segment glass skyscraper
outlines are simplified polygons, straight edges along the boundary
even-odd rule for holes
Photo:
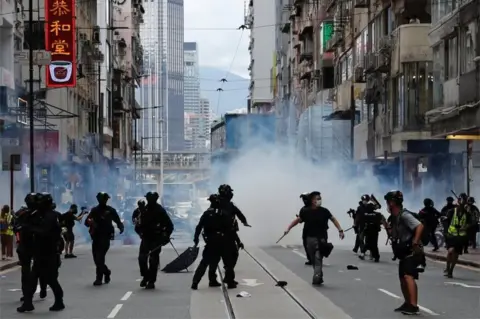
[[[145,74],[142,80],[142,84],[136,93],[136,98],[142,108],[146,108],[142,112],[142,116],[137,125],[138,136],[146,138],[143,143],[146,151],[155,151],[160,150],[160,119],[164,118],[164,149],[171,151],[180,151],[184,149],[184,100],[183,96],[184,74],[183,60],[184,20],[184,0],[148,0],[142,3],[145,9],[144,22],[141,26],[140,33],[142,44],[144,48],[144,66]]]

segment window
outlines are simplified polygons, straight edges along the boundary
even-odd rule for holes
[[[404,107],[404,96],[405,92],[404,87],[404,75],[399,76],[394,78],[392,82],[393,82],[393,96],[392,119],[394,128],[399,128],[403,127]]]
[[[449,80],[457,77],[458,75],[458,50],[457,43],[458,45],[457,37],[454,37],[447,40],[446,39],[445,52],[446,58],[445,65],[447,65],[448,66],[445,78],[445,80]]]
[[[477,39],[476,38],[477,34],[476,29],[477,26],[475,21],[472,21],[464,27],[462,27],[460,33],[461,45],[460,49],[461,57],[460,56],[461,62],[461,74],[467,73],[471,71],[475,70],[476,64],[473,60],[476,56],[475,52]]]
[[[445,79],[445,70],[444,66],[445,58],[445,52],[444,45],[443,43],[433,48],[433,107],[438,107],[443,106],[443,83]]]

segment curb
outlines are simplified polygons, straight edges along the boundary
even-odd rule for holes
[[[2,271],[10,269],[15,267],[19,265],[20,264],[19,261],[12,261],[10,262],[0,266],[0,271]]]
[[[466,259],[459,258],[457,264],[468,266],[476,268],[480,268],[480,262],[478,262]],[[446,261],[446,256],[443,256],[438,254],[425,252],[425,255],[429,258],[441,261]]]

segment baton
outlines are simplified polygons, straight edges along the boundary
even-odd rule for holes
[[[455,197],[457,200],[459,199],[456,193],[452,190],[451,191],[451,192]]]
[[[276,242],[277,245],[287,234],[286,233],[282,235]]]
[[[353,226],[349,228],[345,230],[344,229],[344,233],[354,228],[354,226]]]

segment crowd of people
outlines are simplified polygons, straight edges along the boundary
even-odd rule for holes
[[[447,204],[439,213],[434,207],[433,201],[428,198],[424,200],[424,206],[419,213],[412,212],[403,207],[404,199],[401,191],[395,190],[387,193],[384,197],[389,215],[387,219],[378,211],[382,206],[373,195],[363,195],[356,210],[351,209],[347,212],[354,220],[352,228],[356,234],[355,246],[353,250],[361,260],[365,260],[365,255],[369,250],[371,260],[379,263],[380,255],[378,244],[379,234],[383,226],[389,238],[394,256],[393,260],[399,260],[398,271],[401,289],[404,297],[404,303],[394,311],[408,315],[417,314],[419,310],[418,303],[418,290],[416,281],[425,270],[426,264],[426,258],[423,247],[432,242],[434,252],[439,249],[436,230],[440,222],[443,226],[443,235],[447,252],[447,260],[444,275],[449,278],[453,278],[453,272],[459,256],[463,253],[467,253],[470,246],[476,249],[476,236],[479,231],[480,219],[480,214],[473,198],[464,193],[458,195],[456,204],[451,196],[447,198]],[[307,258],[306,265],[313,265],[313,285],[322,285],[324,281],[322,268],[323,258],[328,257],[334,246],[328,242],[328,221],[332,222],[338,230],[340,239],[344,239],[344,232],[337,220],[326,207],[322,207],[321,196],[320,192],[305,193],[300,195],[304,205],[297,216],[286,229],[284,235],[288,234],[291,229],[300,223],[304,223],[303,234],[303,242]]]

